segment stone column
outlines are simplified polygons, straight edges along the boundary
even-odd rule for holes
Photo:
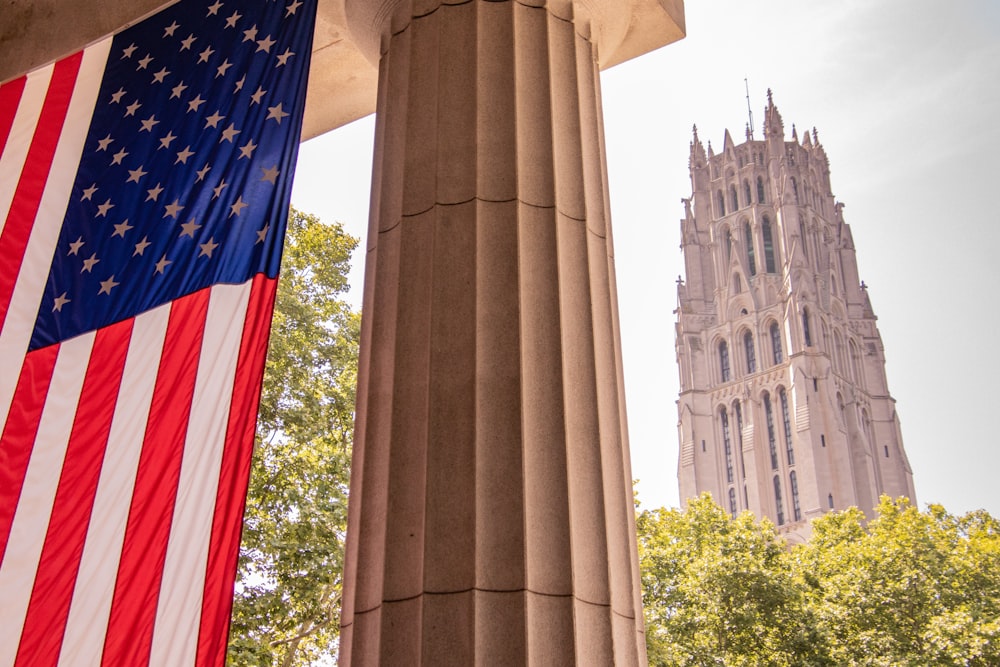
[[[626,31],[615,0],[547,2],[543,0],[348,0],[346,13],[355,40],[368,45],[380,64],[376,139],[341,630],[342,665],[631,665],[646,664],[626,430],[598,70],[600,49]]]

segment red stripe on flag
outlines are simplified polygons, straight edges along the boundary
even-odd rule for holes
[[[27,79],[27,75],[0,85],[0,154],[2,154],[11,130],[16,113]]]
[[[173,302],[145,433],[114,592],[102,659],[102,665],[128,665],[145,664],[148,660],[164,564],[197,370],[210,290],[204,289]]]
[[[3,562],[12,524],[43,410],[60,345],[54,345],[29,353],[24,360],[7,420],[0,438],[0,563]]]
[[[60,135],[62,130],[83,56],[83,51],[56,62],[39,119],[0,238],[0,257],[4,258],[4,267],[0,274],[0,330],[3,326],[28,241],[34,223]]]
[[[200,667],[224,665],[242,523],[251,464],[257,411],[262,383],[277,281],[259,273],[253,280],[234,381],[234,389],[220,471],[206,571],[196,664]]]
[[[69,440],[50,519],[28,608],[15,664],[26,667],[44,667],[57,664],[101,470],[134,321],[130,319],[97,331]]]

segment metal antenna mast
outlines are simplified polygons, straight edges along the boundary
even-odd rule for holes
[[[748,109],[749,123],[749,138],[753,140],[754,125],[753,121],[753,117],[749,94],[748,81],[745,76],[744,82],[745,82],[747,105]]]

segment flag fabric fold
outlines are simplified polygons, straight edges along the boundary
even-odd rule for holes
[[[224,658],[257,408],[305,96],[317,0],[182,0],[83,50],[0,86],[0,665],[221,665]]]

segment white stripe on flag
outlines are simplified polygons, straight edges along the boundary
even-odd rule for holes
[[[0,566],[0,590],[4,591],[4,598],[0,608],[0,665],[12,665],[19,647],[21,632],[27,611],[60,477],[58,473],[62,468],[79,398],[96,334],[89,333],[62,343],[53,372],[51,388],[46,400],[17,508],[11,528],[7,550]]]
[[[225,443],[234,378],[252,282],[239,285],[216,285],[211,291],[182,464],[153,633],[149,666],[189,665],[194,663],[197,648],[207,554],[209,546],[222,455]]]
[[[53,64],[28,74],[7,142],[0,157],[0,213],[0,233],[3,230],[14,195],[41,112],[47,90],[54,68]]]
[[[136,317],[102,469],[68,619],[59,660],[60,667],[85,667],[99,664],[103,647],[136,473],[171,306],[167,304]]]
[[[69,198],[77,172],[112,40],[108,38],[86,49],[58,145],[26,250],[22,266],[15,285],[5,323],[0,331],[0,360],[21,360],[28,346]],[[20,370],[20,366],[0,372],[0,424],[5,424]]]

